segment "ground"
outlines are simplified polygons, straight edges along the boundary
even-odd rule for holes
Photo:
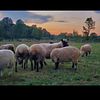
[[[43,70],[40,70],[40,72],[32,71],[31,70],[30,65],[30,61],[28,68],[25,70],[24,70],[19,66],[18,65],[18,70],[17,74],[15,71],[14,76],[8,76],[8,69],[5,69],[4,71],[4,75],[1,79],[0,77],[0,85],[100,85],[100,43],[91,43],[92,47],[92,54],[87,57],[80,57],[80,61],[78,63],[78,67],[77,71],[73,71],[71,68],[71,62],[67,62],[63,64],[60,64],[59,68],[58,70],[54,70],[54,63],[50,60],[46,60],[46,61],[48,65],[46,66],[44,66]],[[37,41],[35,42],[31,41],[9,41],[11,42],[6,41],[2,41],[1,43],[0,41],[0,46],[1,44],[10,43],[14,43],[15,45],[16,46],[21,43],[24,43],[30,46],[31,44],[39,42]],[[85,43],[75,43],[70,42],[70,45],[76,46],[76,47],[80,48],[81,45]],[[44,42],[43,40],[42,42]]]

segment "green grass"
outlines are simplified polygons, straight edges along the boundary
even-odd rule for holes
[[[78,63],[78,67],[77,71],[73,71],[71,68],[71,62],[67,62],[63,64],[60,64],[59,68],[58,70],[54,70],[54,64],[51,60],[47,60],[47,66],[44,66],[43,70],[40,70],[40,72],[32,71],[31,72],[30,65],[30,61],[28,68],[25,70],[23,70],[19,65],[18,68],[18,72],[13,74],[15,75],[13,76],[8,76],[8,71],[6,68],[4,71],[4,75],[1,79],[0,77],[0,85],[32,85],[100,85],[100,43],[91,43],[92,47],[93,47],[91,55],[90,55],[87,57],[80,57],[80,62]],[[13,41],[15,42],[9,42],[12,43],[14,43],[16,46],[21,43],[25,43],[30,46],[30,45],[34,43],[35,42],[30,41],[26,42],[19,42]],[[71,43],[69,44],[77,47],[80,48],[80,46],[84,43]],[[0,44],[2,44],[9,43],[4,41],[5,42],[0,42]]]

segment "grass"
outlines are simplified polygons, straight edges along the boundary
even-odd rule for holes
[[[54,68],[54,64],[51,60],[47,60],[47,66],[44,66],[43,70],[40,70],[40,72],[32,71],[31,70],[30,65],[30,61],[28,68],[25,70],[23,70],[19,65],[18,68],[18,72],[13,74],[15,75],[13,76],[8,76],[8,71],[6,68],[4,71],[4,75],[1,79],[0,77],[0,85],[30,85],[28,86],[35,85],[67,85],[100,85],[100,43],[91,43],[92,47],[93,47],[91,55],[90,55],[87,57],[82,57],[80,58],[80,62],[78,63],[78,67],[77,71],[73,71],[71,68],[71,63],[69,62],[63,63],[65,64],[60,64],[59,69],[55,71]],[[34,43],[35,42],[29,41],[21,42],[15,41],[11,42],[7,41],[2,41],[4,42],[0,42],[0,46],[1,44],[10,43],[14,43],[15,45],[16,46],[21,43],[25,43],[30,46],[30,45]],[[77,47],[80,48],[80,46],[84,43],[71,43],[69,44]]]

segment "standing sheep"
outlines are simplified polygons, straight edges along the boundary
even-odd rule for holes
[[[53,49],[55,48],[59,48],[63,47],[68,46],[68,42],[63,40],[63,38],[60,42],[51,44],[49,43],[45,43],[35,44],[30,47],[30,56],[31,66],[31,70],[33,70],[32,66],[33,68],[33,64],[32,60],[34,60],[34,68],[37,68],[37,72],[38,70],[38,63],[40,63],[42,69],[43,67],[43,63],[46,64],[45,59],[45,58],[49,59],[50,58],[50,54]]]
[[[91,52],[92,46],[90,44],[86,44],[82,46],[81,46],[80,50],[83,58],[84,55],[88,56]]]
[[[4,44],[6,45],[2,45],[0,46],[0,50],[5,49],[7,49],[13,51],[15,54],[15,48],[14,44]]]
[[[80,50],[78,48],[71,46],[67,46],[69,47],[57,48],[53,49],[50,55],[50,56],[52,60],[55,64],[55,69],[58,69],[59,63],[70,61],[72,62],[72,69],[73,67],[76,71],[77,67],[77,63],[80,56]]]
[[[14,53],[10,50],[5,50],[7,49],[3,50],[0,50],[0,76],[4,75],[3,74],[3,72],[1,72],[5,69],[3,68],[11,68],[12,70],[11,69],[12,73],[14,72],[15,62],[15,57]]]
[[[28,62],[29,54],[29,47],[25,44],[21,44],[17,46],[15,52],[16,62],[16,66],[15,64],[16,68],[16,73],[17,71],[17,63],[22,64],[22,69],[23,67],[23,63],[24,65],[24,70],[26,67]]]
[[[33,59],[34,61],[34,69],[37,69],[37,73],[39,70],[39,62],[41,66],[41,70],[43,67],[43,63],[45,60],[45,58],[46,50],[43,48],[44,47],[38,44],[35,44],[31,46],[29,50],[30,54],[31,68],[32,71],[33,69]]]

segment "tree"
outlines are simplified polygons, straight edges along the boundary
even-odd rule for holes
[[[61,33],[56,37],[60,38],[58,39],[67,38],[67,33],[65,32],[66,33]]]
[[[86,26],[83,26],[83,35],[86,36],[87,41],[89,39],[90,31],[93,29],[95,29],[95,21],[92,21],[94,20],[90,17],[91,18],[87,18],[85,22]]]
[[[16,22],[16,24],[24,24],[24,21],[20,19],[19,18]]]
[[[75,37],[79,36],[78,35],[78,32],[74,30],[73,31],[72,35]]]
[[[14,24],[13,23],[12,19],[8,17],[4,17],[0,22],[0,31],[3,36],[3,38],[9,39],[7,38],[11,39],[13,35],[12,32],[12,28]]]

